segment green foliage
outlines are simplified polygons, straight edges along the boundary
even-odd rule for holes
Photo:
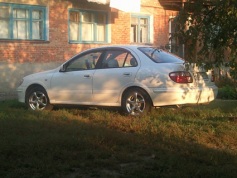
[[[225,86],[221,87],[223,88],[219,88],[218,93],[218,94],[217,98],[222,99],[237,99],[237,93],[236,88],[232,86],[227,85]]]
[[[228,86],[235,87],[235,82],[231,79],[227,77],[222,77],[215,82],[215,83],[218,88],[223,88],[221,87]]]
[[[218,87],[218,93],[217,98],[220,99],[225,99],[236,100],[237,98],[237,90],[235,82],[231,79],[226,77],[222,78],[220,78],[217,82],[216,80],[216,84]]]
[[[155,109],[150,113],[144,116],[137,117],[125,116],[115,111],[101,108],[100,109],[70,108],[61,108],[51,111],[34,112],[27,110],[24,106],[19,104],[15,101],[0,102],[0,177],[22,177],[27,178],[56,177],[158,177],[237,177],[237,143],[237,101],[220,101],[218,100],[206,106],[197,106],[180,109],[164,108]]]
[[[187,49],[186,52],[186,59],[191,62],[195,61],[201,63],[210,63],[209,67],[210,66],[216,65],[217,67],[221,65],[224,61],[228,60],[231,65],[232,69],[236,75],[237,67],[236,69],[237,55],[237,23],[235,23],[237,20],[237,1],[233,0],[200,0],[196,1],[190,0],[185,4],[185,7],[181,10],[179,15],[176,20],[176,32],[174,37],[179,39],[180,42],[186,44]]]

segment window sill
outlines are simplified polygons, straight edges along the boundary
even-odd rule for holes
[[[39,44],[44,43],[49,43],[49,41],[41,40],[26,40],[12,39],[0,39],[0,43],[4,42],[5,43],[35,43]]]
[[[107,42],[101,42],[87,41],[69,41],[69,44],[110,44]]]

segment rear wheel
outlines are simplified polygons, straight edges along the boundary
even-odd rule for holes
[[[53,108],[51,104],[50,106],[48,95],[47,97],[47,93],[44,88],[38,86],[34,88],[33,88],[27,93],[26,98],[26,103],[29,109],[34,110],[51,110]]]
[[[123,111],[127,114],[134,115],[140,115],[147,112],[151,110],[151,105],[152,105],[149,97],[146,92],[138,88],[134,88],[134,89],[127,90],[123,97],[122,100],[122,107]]]

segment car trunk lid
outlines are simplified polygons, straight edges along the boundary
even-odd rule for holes
[[[200,85],[203,86],[213,85],[213,79],[212,72],[209,70],[204,69],[204,67],[200,66],[199,66],[196,64],[191,64],[185,63],[185,67],[186,69],[188,68],[191,73],[192,73],[193,77],[194,84],[200,86]]]

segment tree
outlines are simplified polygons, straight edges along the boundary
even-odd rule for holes
[[[185,4],[181,11],[176,19],[176,31],[174,37],[178,39],[180,43],[186,44],[186,59],[191,62],[195,61],[196,62],[209,64],[205,67],[211,67],[214,63],[217,67],[227,61],[228,61],[228,65],[232,68],[236,76],[237,68],[237,4],[237,0],[189,0]]]

